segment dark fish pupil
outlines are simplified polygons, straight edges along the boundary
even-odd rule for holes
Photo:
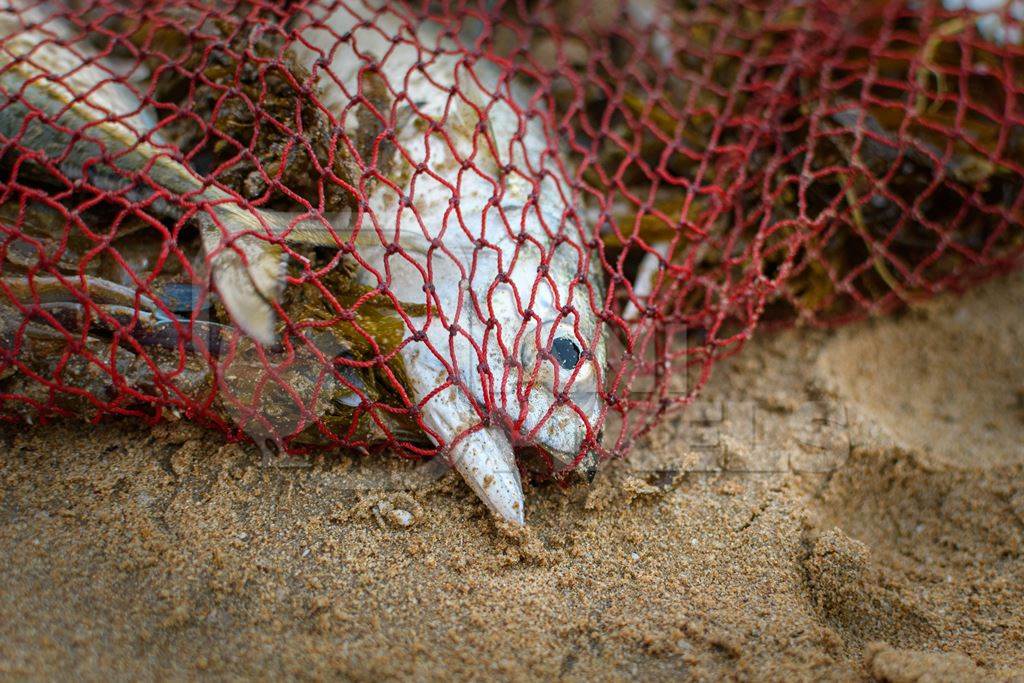
[[[581,353],[579,348],[574,341],[566,337],[555,338],[552,344],[552,354],[563,369],[570,370],[574,369],[579,361]]]

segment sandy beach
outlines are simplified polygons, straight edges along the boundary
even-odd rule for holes
[[[763,335],[720,367],[694,407],[659,426],[628,460],[608,463],[590,487],[537,486],[528,491],[528,530],[499,529],[461,480],[429,466],[351,454],[323,456],[302,467],[263,467],[259,453],[182,422],[150,428],[126,421],[3,428],[0,464],[0,673],[6,678],[165,679],[275,676],[366,680],[480,678],[812,680],[1009,680],[1024,675],[1024,279],[1020,274],[994,281],[962,297],[947,296],[891,318],[872,320],[832,332],[799,329]]]

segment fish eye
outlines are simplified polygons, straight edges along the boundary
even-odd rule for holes
[[[552,343],[551,352],[558,363],[565,370],[571,370],[575,369],[579,362],[582,354],[581,350],[574,340],[568,337],[562,336],[554,339]]]

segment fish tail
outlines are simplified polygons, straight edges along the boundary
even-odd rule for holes
[[[214,220],[207,218],[202,226],[202,239],[212,272],[213,282],[234,323],[255,340],[266,345],[272,344],[276,337],[275,327],[276,323],[275,304],[279,301],[284,289],[287,269],[287,255],[279,244],[270,241],[280,227],[280,218],[246,208],[235,202],[218,204],[213,207]]]

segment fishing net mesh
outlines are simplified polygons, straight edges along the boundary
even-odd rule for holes
[[[397,260],[424,265],[428,259],[385,230],[397,222],[373,196],[392,192],[407,230],[438,236],[418,218],[417,181],[447,188],[448,228],[472,235],[477,250],[508,254],[522,244],[520,219],[501,218],[511,240],[481,232],[481,212],[458,210],[464,178],[472,175],[493,185],[496,207],[512,179],[529,184],[531,201],[552,189],[542,179],[557,168],[560,215],[544,223],[542,242],[573,245],[579,295],[559,304],[562,317],[588,307],[607,343],[607,366],[598,371],[599,410],[588,414],[585,444],[606,457],[623,452],[661,416],[692,401],[717,361],[737,351],[758,329],[794,324],[831,325],[889,311],[1011,269],[1024,248],[1024,53],[1013,3],[983,15],[927,2],[592,2],[586,0],[407,4],[387,9],[340,3],[87,1],[56,5],[26,1],[6,5],[19,30],[7,29],[0,107],[9,111],[0,139],[0,267],[3,271],[0,401],[6,419],[36,422],[58,416],[186,417],[237,437],[276,442],[291,452],[327,447],[384,447],[406,455],[432,455],[447,444],[423,418],[434,395],[410,388],[411,346],[421,345],[448,362],[435,384],[472,394],[473,425],[501,422],[498,393],[465,388],[465,365],[480,363],[497,338],[477,270],[491,263],[472,250],[454,255],[473,286],[460,301],[486,332],[474,332],[438,298],[409,301],[397,294]],[[133,129],[200,180],[247,210],[347,218],[358,234],[383,236],[373,259],[357,237],[339,232],[336,248],[296,246],[280,235],[252,233],[290,256],[272,344],[258,344],[234,326],[210,277],[210,254],[198,236],[205,222],[221,223],[207,193],[173,188],[149,166],[128,170],[105,141],[104,125],[131,118]],[[29,59],[69,108],[87,103],[92,124],[75,128],[33,99],[17,66]],[[351,7],[358,20],[345,31],[324,30],[353,59],[355,77],[332,74],[334,49],[307,42],[301,29]],[[458,64],[430,71],[446,116],[434,116],[408,96],[409,74],[429,65]],[[475,334],[476,358],[456,358],[423,331],[426,320],[440,320],[452,337]],[[421,147],[402,153],[410,132],[447,140],[458,163],[442,169]],[[540,138],[540,167],[516,157],[496,165],[503,136]],[[359,44],[414,47],[417,57],[405,66]],[[139,103],[126,107],[96,94],[109,82],[128,88]],[[28,121],[40,121],[63,133],[41,144]],[[515,415],[502,423],[523,444],[532,438]],[[459,99],[476,103],[477,120],[456,116]],[[466,284],[446,281],[423,270],[435,291]],[[74,76],[99,65],[104,86]],[[47,57],[59,45],[76,56],[54,65]],[[91,155],[75,155],[83,140],[98,140]],[[32,37],[30,50],[10,48],[19,35]],[[580,339],[585,359],[594,342]]]

